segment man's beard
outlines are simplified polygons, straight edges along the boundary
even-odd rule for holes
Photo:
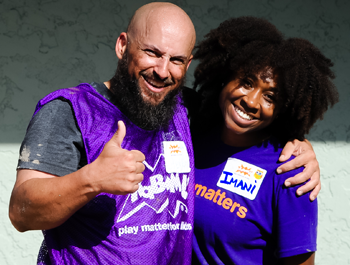
[[[122,112],[136,125],[145,130],[156,130],[168,126],[170,120],[172,119],[177,102],[177,97],[180,93],[184,80],[182,80],[178,87],[169,92],[159,104],[153,104],[147,101],[143,98],[141,90],[135,77],[129,75],[127,63],[127,52],[125,52],[122,59],[119,60],[117,70],[114,76],[110,81],[110,89],[115,96],[113,101]],[[159,95],[150,91],[152,97],[156,99]]]

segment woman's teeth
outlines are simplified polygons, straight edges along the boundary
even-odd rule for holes
[[[244,119],[248,120],[252,120],[253,118],[249,115],[239,109],[240,108],[235,107],[235,109],[239,116]]]

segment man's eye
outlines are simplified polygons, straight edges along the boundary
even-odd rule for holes
[[[184,63],[184,60],[176,58],[172,58],[171,61],[172,62],[175,64],[179,65]]]
[[[146,54],[150,55],[151,56],[156,56],[156,53],[154,51],[150,50],[145,50]]]

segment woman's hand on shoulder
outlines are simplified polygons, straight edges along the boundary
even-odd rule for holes
[[[321,188],[320,175],[320,171],[319,164],[316,158],[316,155],[314,151],[310,142],[306,139],[303,141],[295,140],[288,142],[282,151],[279,161],[283,162],[289,159],[294,154],[295,158],[291,160],[277,168],[277,173],[280,174],[304,166],[304,170],[300,173],[291,178],[285,179],[285,186],[288,187],[303,183],[310,179],[306,184],[298,188],[297,193],[300,196],[306,193],[311,190],[310,197],[311,201],[315,200]]]

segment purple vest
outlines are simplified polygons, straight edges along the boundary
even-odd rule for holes
[[[146,155],[144,179],[137,192],[127,195],[116,195],[101,193],[79,210],[61,226],[53,229],[44,231],[44,244],[49,252],[44,261],[39,258],[38,264],[191,264],[191,256],[194,201],[194,166],[192,145],[186,111],[180,98],[173,117],[167,129],[154,131],[146,131],[136,126],[115,106],[98,93],[88,84],[81,84],[77,87],[58,90],[43,98],[37,105],[34,115],[47,103],[57,98],[64,98],[71,103],[78,126],[81,132],[89,164],[95,160],[117,129],[117,122],[122,119],[126,126],[126,135],[121,147],[128,150],[137,149]],[[189,163],[186,170],[183,162],[185,157]],[[46,250],[39,255],[45,255]]]

